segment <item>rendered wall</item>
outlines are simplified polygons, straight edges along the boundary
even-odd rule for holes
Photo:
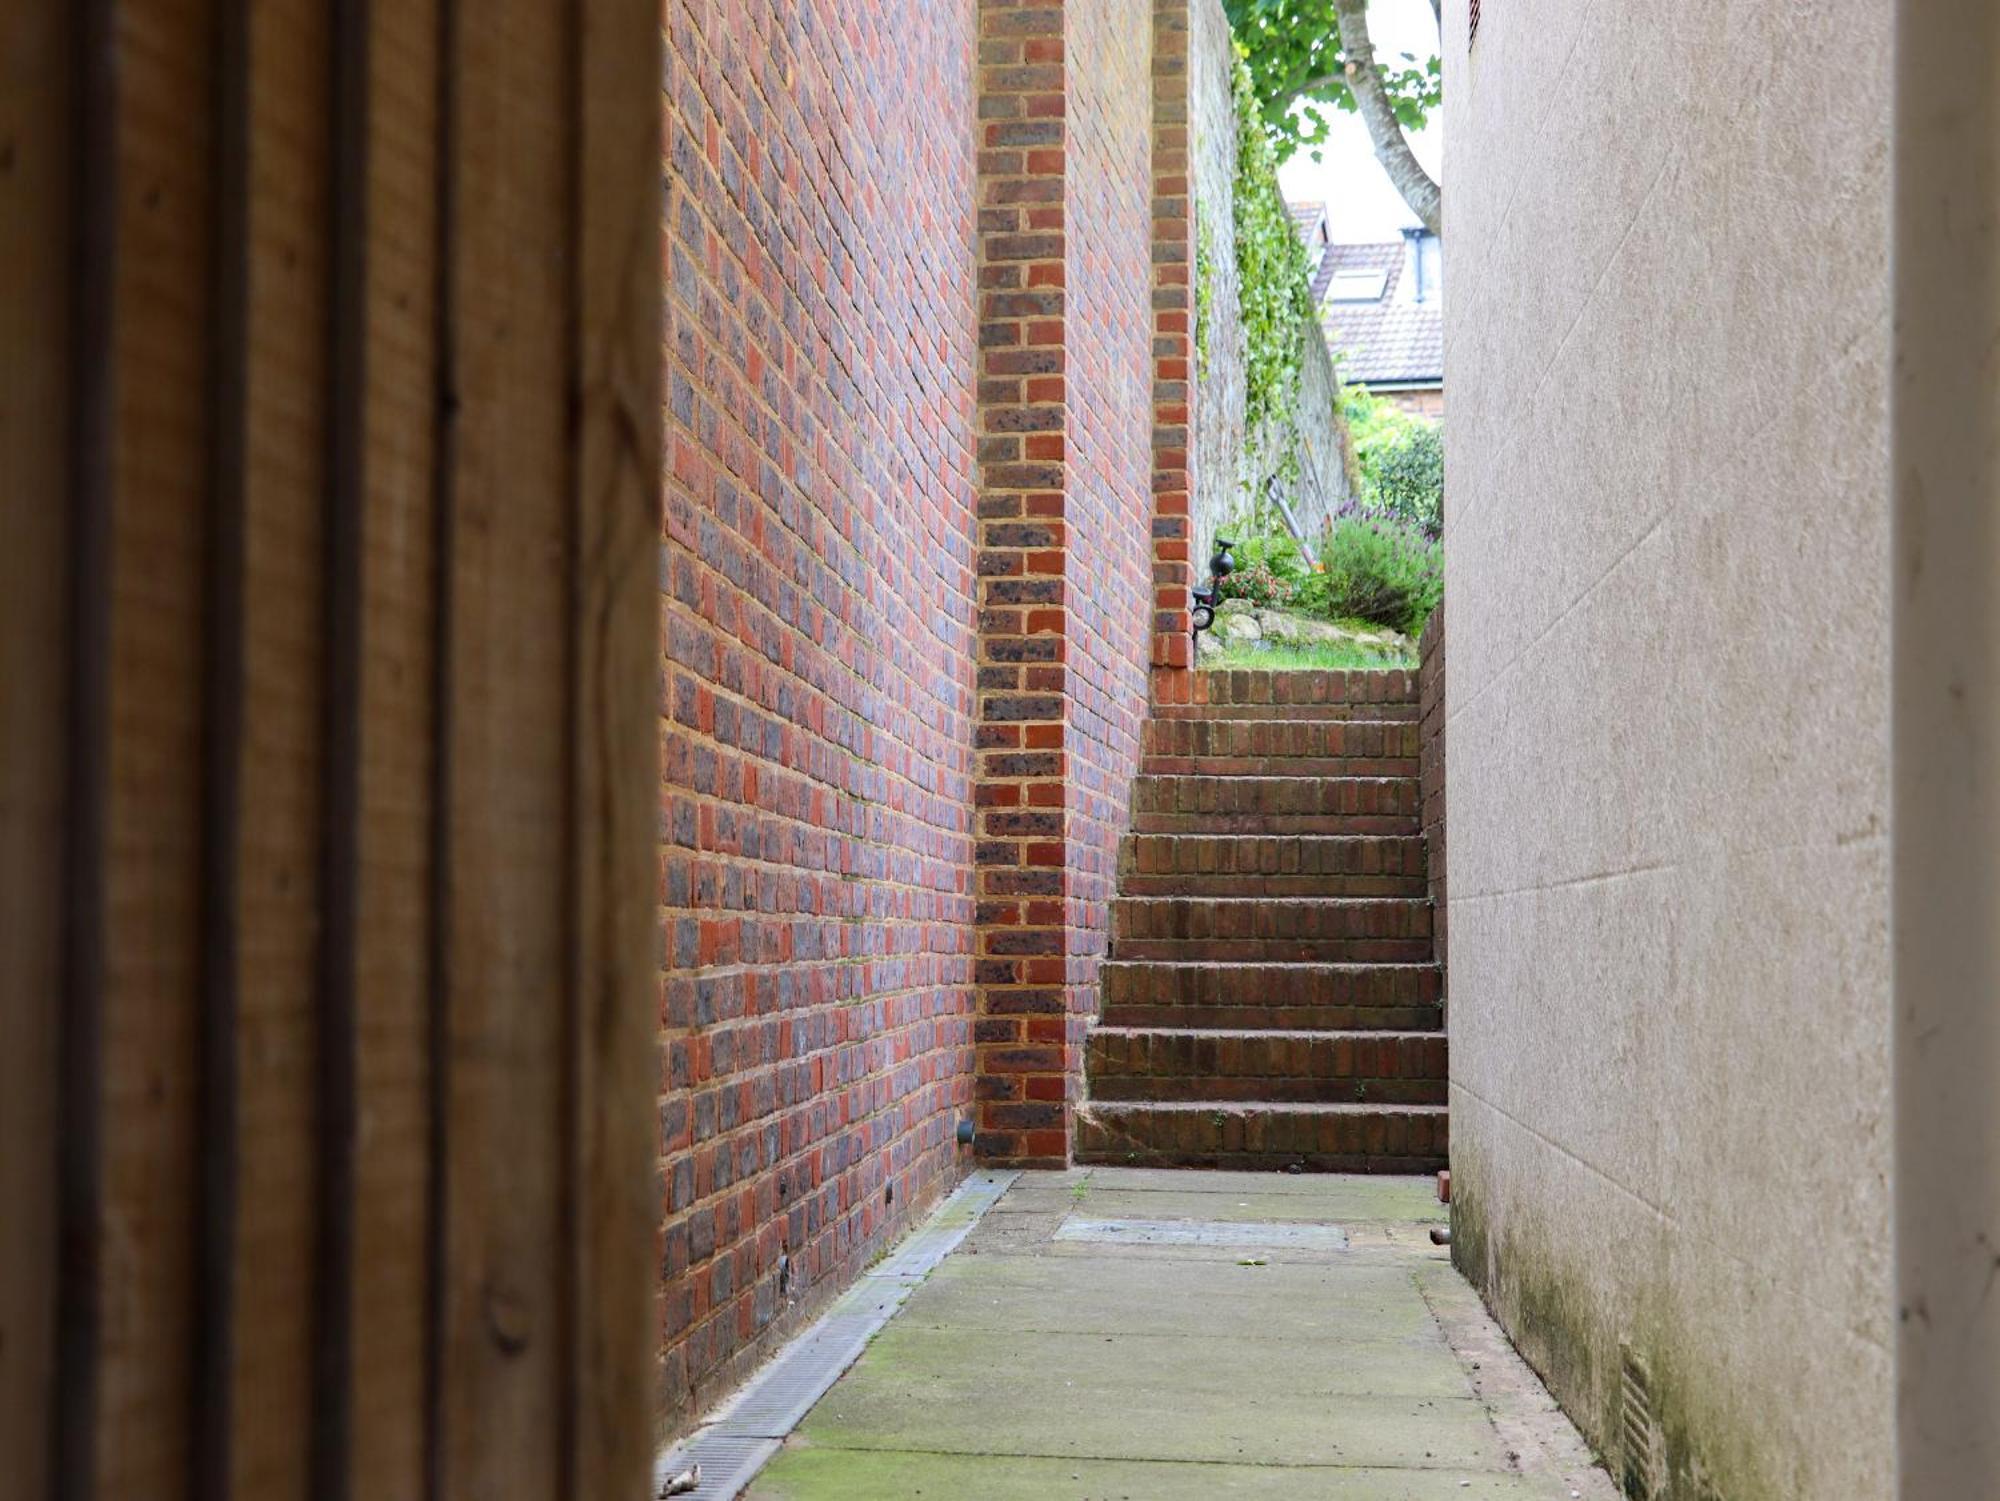
[[[1887,460],[1889,9],[1863,0],[1824,0],[1804,25],[1793,11],[1722,2],[1489,5],[1469,52],[1463,6],[1445,7],[1452,145],[1444,176],[1454,292],[1446,314],[1453,411],[1447,517],[1454,1254],[1590,1436],[1625,1466],[1633,1493],[1740,1500],[1888,1495],[1894,1449],[1888,1249]],[[1622,1419],[1621,1340],[1630,1340],[1633,1424]]]
[[[916,0],[857,8],[838,0],[675,0],[666,7],[666,537],[662,565],[662,903],[663,1401],[669,1430],[777,1337],[817,1310],[960,1172],[952,1126],[971,1104],[974,452],[974,4]]]

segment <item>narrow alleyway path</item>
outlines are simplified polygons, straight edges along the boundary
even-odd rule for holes
[[[1219,1496],[1377,1501],[1455,1501],[1455,1497],[1611,1501],[1617,1492],[1427,1234],[1443,1217],[1428,1180],[1101,1168],[1022,1176],[824,1397],[747,1494],[762,1501],[1209,1501]]]

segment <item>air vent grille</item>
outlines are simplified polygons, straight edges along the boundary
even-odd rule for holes
[[[1643,1358],[1629,1346],[1621,1346],[1620,1417],[1620,1479],[1625,1493],[1636,1501],[1657,1501],[1663,1492],[1664,1464],[1650,1372]]]

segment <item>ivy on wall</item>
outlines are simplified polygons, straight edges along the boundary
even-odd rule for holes
[[[1207,215],[1198,209],[1196,219],[1195,323],[1194,330],[1197,380],[1206,379],[1209,369],[1214,293],[1214,256],[1211,229]]]
[[[1248,67],[1239,56],[1234,72],[1237,154],[1233,201],[1246,373],[1245,431],[1267,441],[1280,434],[1275,461],[1279,478],[1290,479],[1298,463],[1297,413],[1303,340],[1313,318],[1307,254],[1278,185],[1276,155],[1264,125]],[[1260,487],[1265,475],[1251,478]]]

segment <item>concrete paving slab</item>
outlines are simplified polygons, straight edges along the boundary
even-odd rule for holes
[[[1191,1169],[1095,1168],[1085,1181],[1089,1192],[1169,1193],[1177,1195],[1216,1193],[1244,1196],[1246,1189],[1265,1196],[1298,1196],[1317,1199],[1330,1219],[1417,1219],[1435,1217],[1443,1208],[1436,1202],[1434,1178],[1387,1175],[1248,1173]],[[1013,1192],[1045,1182],[1048,1175],[1025,1173]]]
[[[1129,1337],[927,1329],[896,1323],[880,1334],[863,1359],[817,1406],[800,1431],[814,1443],[832,1447],[1191,1461],[1389,1465],[1414,1458],[1421,1465],[1506,1468],[1497,1436],[1453,1359],[1439,1340],[1285,1344],[1223,1337]]]
[[[1338,1189],[1316,1194],[1270,1191],[1263,1187],[1239,1187],[1233,1192],[1132,1189],[1122,1186],[1091,1185],[1073,1208],[1079,1213],[1098,1218],[1222,1220],[1345,1225],[1360,1222],[1445,1222],[1445,1209],[1432,1200],[1427,1206],[1409,1202],[1413,1195],[1394,1196]]]
[[[1055,1240],[1111,1245],[1150,1245],[1343,1251],[1349,1249],[1348,1232],[1340,1226],[1308,1221],[1181,1219],[1100,1219],[1072,1213],[1064,1218],[1055,1231]]]
[[[1558,1501],[1568,1493],[1554,1482],[1492,1472],[1252,1466],[878,1452],[820,1449],[801,1444],[788,1449],[767,1469],[748,1493],[749,1501],[882,1501],[886,1498],[915,1498],[919,1501],[1217,1501],[1450,1501]]]
[[[1503,1501],[1615,1501],[1618,1492],[1439,1250],[1428,1243],[1428,1229],[1443,1217],[1430,1180],[1096,1169],[1023,1175],[824,1397],[747,1495],[762,1501],[894,1501],[908,1497],[977,1501],[1185,1501],[1222,1496],[1379,1501],[1441,1501],[1472,1495]],[[1347,1249],[1129,1245],[1057,1240],[1060,1225],[1073,1217],[1339,1227],[1349,1235]]]
[[[1114,1333],[1035,1329],[1013,1331],[901,1321],[877,1337],[869,1352],[887,1387],[893,1375],[963,1389],[985,1408],[1037,1385],[1107,1393],[1127,1391],[1170,1406],[1180,1392],[1202,1400],[1272,1402],[1352,1393],[1470,1397],[1473,1391],[1434,1328],[1408,1319],[1409,1332],[1381,1332],[1384,1320],[1321,1317],[1315,1330],[1295,1340],[1240,1338],[1226,1332],[1187,1333],[1157,1326]],[[856,1389],[870,1388],[871,1380],[861,1379]]]
[[[1054,1270],[1031,1258],[981,1256],[949,1260],[910,1299],[897,1323],[990,1332],[1039,1330],[1104,1335],[1182,1335],[1198,1338],[1221,1331],[1236,1339],[1285,1345],[1362,1338],[1439,1338],[1428,1308],[1406,1269],[1392,1265],[1334,1268],[1321,1264],[1214,1265],[1164,1257],[1138,1275],[1126,1261],[1077,1259]]]

